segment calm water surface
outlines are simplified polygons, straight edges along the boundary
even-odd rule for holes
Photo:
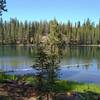
[[[72,80],[76,81],[81,82],[93,83],[100,84],[100,47],[66,47],[66,49],[62,52],[64,52],[64,56],[61,60],[60,66],[61,64],[60,71],[60,78],[66,80]],[[13,72],[9,72],[9,74],[18,74],[22,75],[26,74],[33,73],[36,71],[29,66],[31,66],[35,63],[36,49],[35,51],[34,47],[23,47],[17,46],[19,47],[13,46],[0,46],[0,69],[6,71],[15,71]]]

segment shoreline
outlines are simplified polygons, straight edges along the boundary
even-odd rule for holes
[[[94,45],[65,45],[66,48],[67,46],[70,47],[75,47],[73,46],[80,47],[100,47],[100,43],[99,45],[92,44]],[[26,45],[22,44],[7,44],[3,45],[1,44],[0,46],[36,46],[36,44],[24,44]]]
[[[96,45],[92,44],[94,45],[70,45],[68,46],[72,46],[83,47],[100,47],[100,45]]]

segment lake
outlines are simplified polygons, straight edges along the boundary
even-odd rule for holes
[[[99,81],[100,75],[100,47],[65,47],[67,48],[63,51],[64,53],[64,55],[62,59],[61,60],[60,67],[61,65],[59,72],[60,79],[67,80],[77,81],[80,82],[93,83],[100,84],[100,79]],[[31,66],[35,63],[36,51],[34,47],[24,46],[0,46],[0,70],[7,71],[11,71],[6,74],[12,74],[21,75],[33,73],[35,72],[35,69],[34,69],[30,67]]]

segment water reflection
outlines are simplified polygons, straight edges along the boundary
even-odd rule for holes
[[[100,47],[66,47],[63,51],[63,58],[61,60],[60,67],[61,65],[60,70],[62,71],[60,71],[62,75],[61,78],[64,79],[68,79],[69,76],[74,76],[77,74],[77,78],[80,79],[85,75],[93,77],[100,77]],[[27,69],[35,63],[36,53],[37,52],[35,48],[36,47],[24,46],[0,46],[0,69],[5,70],[6,70]],[[93,79],[89,77],[85,78],[87,77],[83,78],[84,79],[90,78],[91,80]],[[72,65],[76,65],[77,63],[77,66],[70,66]],[[80,64],[85,64],[87,65],[82,65]],[[78,76],[82,76],[81,78],[79,77]],[[72,77],[70,77],[71,80],[71,78],[73,79]],[[20,71],[19,75],[21,73]],[[69,67],[67,66],[70,65]],[[31,69],[30,70],[32,73]],[[86,74],[87,73],[89,74]],[[74,78],[75,79],[75,76]]]

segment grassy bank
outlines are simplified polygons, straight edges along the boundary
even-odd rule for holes
[[[100,93],[100,85],[93,84],[81,83],[69,81],[58,81],[57,83],[58,87],[56,88],[59,88],[59,91],[64,91],[68,92],[66,91],[75,92],[80,92],[85,93],[83,92],[89,91],[97,93]]]
[[[76,96],[76,94],[82,99],[77,99],[80,100],[99,100],[100,98],[100,85],[93,84],[81,83],[75,82],[64,80],[58,80],[58,82],[57,80],[53,86],[52,86],[54,93],[59,94],[60,92],[60,94],[64,93],[64,96],[68,94],[69,95],[75,94]],[[4,85],[3,84],[8,84],[4,82],[6,81],[4,80],[12,80],[14,81],[18,79],[18,81],[23,82],[24,82],[31,85],[34,88],[36,80],[36,79],[31,76],[19,77],[7,75],[0,75],[0,86]],[[47,85],[45,81],[45,87],[49,85],[48,84]],[[21,91],[25,89],[23,89],[19,88]],[[4,93],[0,91],[2,94]],[[0,93],[0,97],[2,96]],[[54,99],[57,100],[59,99]],[[15,85],[17,85],[16,83]],[[7,86],[9,85],[5,85]],[[23,92],[22,93],[23,95]]]
[[[88,83],[90,84],[86,83],[81,83],[75,82],[64,80],[59,80],[58,82],[57,80],[54,86],[54,90],[60,92],[68,92],[66,91],[75,92],[73,91],[80,92],[84,92],[89,91],[97,93],[100,93],[100,85],[92,84]],[[7,80],[18,80],[16,79],[21,78],[19,80],[27,82],[25,83],[33,84],[34,85],[36,80],[34,80],[36,79],[30,76],[25,77],[27,76],[24,77],[17,77],[13,75],[14,76],[8,75],[0,75],[0,83],[4,83],[6,79]]]

